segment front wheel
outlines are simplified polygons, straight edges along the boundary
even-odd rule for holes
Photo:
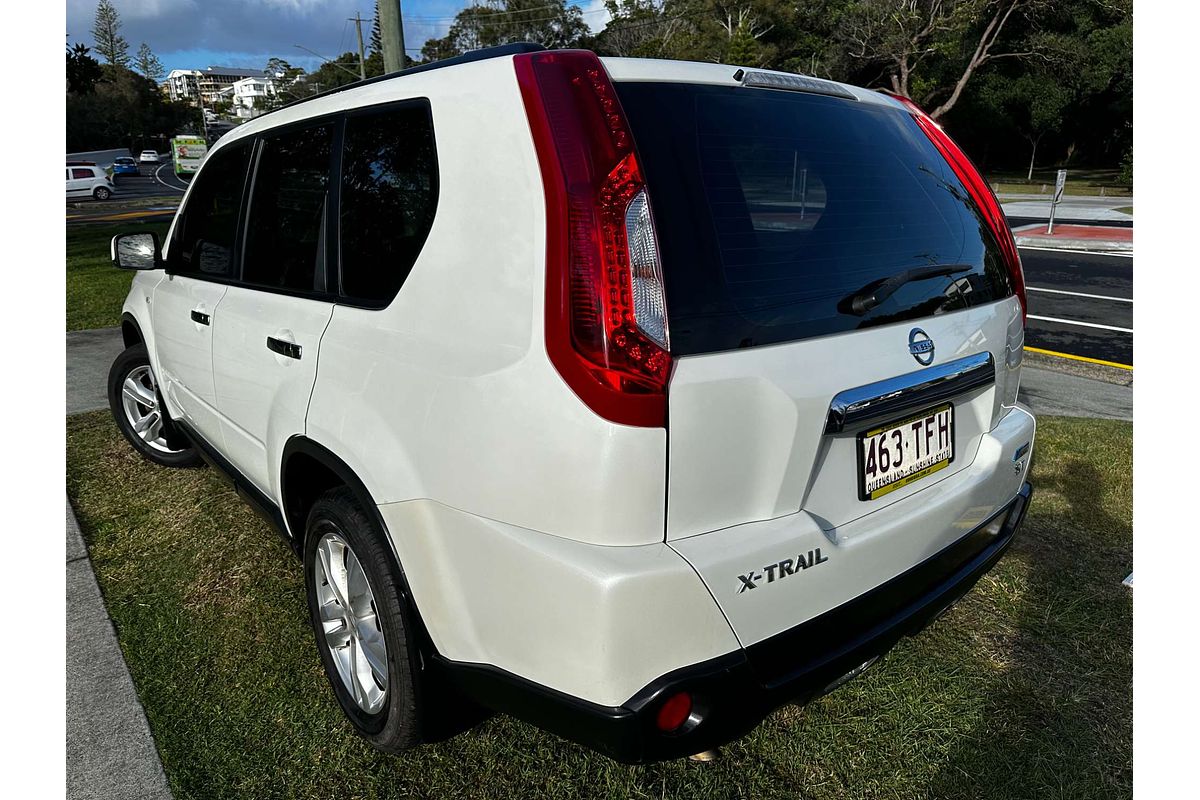
[[[114,362],[109,372],[108,391],[111,411],[118,427],[134,449],[153,462],[164,466],[177,467],[194,466],[200,462],[199,456],[186,440],[171,423],[151,366],[145,345],[140,343],[127,348]]]
[[[402,600],[402,580],[379,525],[365,512],[351,491],[343,487],[326,492],[314,503],[306,524],[304,561],[308,606],[320,656],[339,705],[357,732],[378,749],[393,753],[408,749],[421,741],[418,682],[420,674],[413,622]]]
[[[104,187],[97,187],[93,194],[96,200],[103,201],[107,200],[111,195],[111,191]]]

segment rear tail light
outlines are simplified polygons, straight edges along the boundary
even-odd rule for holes
[[[1021,304],[1023,320],[1027,312],[1027,300],[1023,269],[1017,248],[1000,203],[983,177],[963,151],[945,132],[943,128],[907,97],[890,95],[908,108],[923,131],[938,150],[968,191],[1000,247],[1017,296]]]
[[[590,409],[611,422],[651,427],[666,425],[666,386],[670,374],[669,333],[660,259],[648,194],[626,119],[604,67],[592,52],[566,50],[517,55],[514,63],[541,169],[546,199],[547,234],[546,343],[549,358],[565,381]]]

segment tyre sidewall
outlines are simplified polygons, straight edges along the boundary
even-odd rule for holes
[[[363,510],[350,491],[343,488],[321,498],[310,511],[305,534],[304,561],[306,594],[315,640],[326,675],[342,710],[357,732],[375,746],[388,752],[397,752],[419,742],[420,725],[416,699],[419,695],[419,665],[415,658],[417,651],[411,625],[401,594],[402,578],[383,538],[385,534]],[[364,569],[375,600],[377,617],[385,637],[388,667],[388,691],[383,709],[370,715],[359,707],[341,680],[322,631],[315,581],[316,550],[322,535],[334,531],[346,541]]]
[[[193,466],[201,462],[194,448],[188,447],[169,453],[154,449],[141,439],[132,429],[126,417],[122,399],[122,391],[124,382],[129,373],[138,367],[150,365],[148,351],[142,342],[128,348],[119,355],[110,369],[108,380],[108,394],[110,409],[119,430],[134,449],[149,460],[162,466],[175,467]],[[165,417],[167,408],[159,391],[159,406]],[[174,433],[175,437],[182,438],[180,434]],[[171,423],[168,416],[165,424]],[[159,378],[155,375],[155,384]]]

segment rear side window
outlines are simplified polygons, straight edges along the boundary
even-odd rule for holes
[[[247,226],[242,275],[244,283],[267,287],[308,293],[324,291],[325,219],[329,190],[334,124],[327,123],[263,137],[252,187]]]
[[[419,254],[432,224],[438,196],[438,174],[429,103],[423,99],[368,112],[353,114],[347,119],[344,137],[340,205],[340,262],[342,295],[370,305],[385,305],[395,297]]]
[[[798,92],[682,84],[622,83],[616,88],[631,125],[649,189],[663,263],[673,354],[685,355],[795,340],[944,313],[1006,297],[1012,292],[999,248],[963,186],[908,113],[875,104]],[[914,280],[862,315],[851,312],[850,298],[902,272],[931,266],[962,267],[953,274]]]
[[[75,179],[90,179],[95,176],[90,168],[72,168],[72,177]]]
[[[240,142],[218,149],[210,155],[195,178],[184,208],[177,222],[175,235],[168,257],[169,270],[176,273],[228,278],[233,276],[234,261],[233,256],[240,207],[249,159],[250,145]]]

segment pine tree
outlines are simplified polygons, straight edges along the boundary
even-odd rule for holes
[[[134,60],[136,70],[149,79],[157,83],[161,82],[165,75],[165,71],[160,61],[147,44],[143,42],[140,46]]]
[[[382,42],[379,11],[379,2],[376,0],[373,24],[371,29],[369,51],[370,54],[382,53]]]
[[[100,0],[97,7],[94,25],[92,32],[96,51],[111,65],[127,67],[129,63],[128,42],[120,33],[121,24],[118,12],[109,0]]]
[[[749,66],[758,66],[758,44],[749,26],[740,22],[730,38],[725,60],[729,64]]]

